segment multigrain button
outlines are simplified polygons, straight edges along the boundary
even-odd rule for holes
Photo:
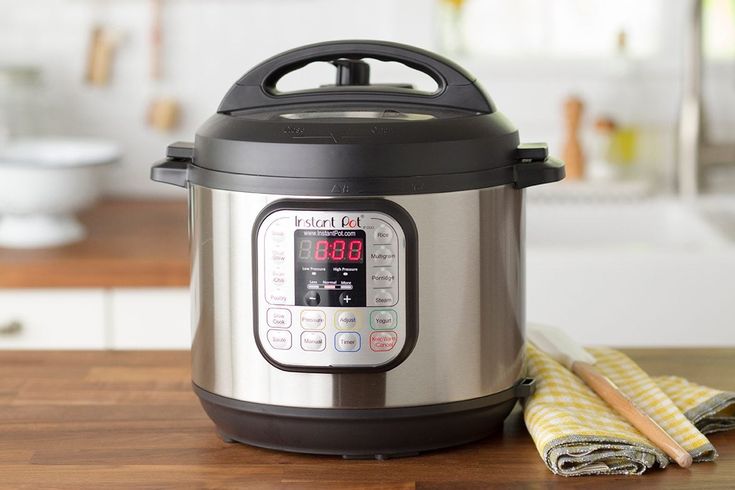
[[[269,330],[267,333],[267,338],[269,343],[274,349],[283,350],[287,350],[291,348],[292,344],[292,340],[291,333],[285,330]]]
[[[306,329],[320,329],[324,328],[325,322],[325,312],[318,310],[302,310],[300,317],[300,322],[302,327]]]
[[[370,272],[370,276],[373,287],[390,287],[394,284],[395,277],[394,273],[390,269],[386,268],[377,268]]]
[[[386,352],[393,349],[397,342],[398,336],[396,332],[388,331],[377,331],[375,332],[371,332],[370,337],[370,349],[376,352]]]
[[[395,310],[373,310],[370,315],[370,322],[371,328],[375,330],[394,329],[397,324],[397,316]]]
[[[301,335],[301,348],[306,351],[324,351],[326,344],[326,338],[324,333],[320,332],[303,332]]]
[[[337,313],[336,322],[336,326],[340,329],[344,329],[353,330],[357,328],[357,317],[354,311],[342,311]]]
[[[359,333],[355,332],[338,332],[335,336],[335,350],[342,352],[356,352],[360,350],[361,346],[361,341]]]
[[[267,310],[267,322],[268,326],[276,328],[290,328],[292,320],[291,313],[288,309],[275,308],[271,308]]]
[[[377,290],[373,296],[373,300],[372,305],[377,306],[391,306],[395,305],[395,301],[394,296],[391,291],[387,290]]]
[[[373,265],[380,266],[388,266],[392,264],[395,258],[395,254],[391,248],[386,246],[380,246],[370,253],[370,259]]]
[[[381,244],[387,244],[391,242],[393,238],[393,231],[390,227],[385,224],[379,224],[374,231],[374,239],[376,243]]]

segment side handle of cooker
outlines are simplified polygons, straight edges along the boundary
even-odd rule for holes
[[[517,163],[513,166],[514,178],[514,186],[519,189],[537,185],[559,181],[565,177],[565,167],[564,162],[548,155],[548,149],[546,143],[531,143],[519,145],[516,151],[517,155]]]
[[[188,175],[189,167],[193,160],[193,151],[194,147],[192,143],[182,142],[178,142],[167,146],[167,159],[156,162],[151,169],[151,180],[186,188],[188,181]]]

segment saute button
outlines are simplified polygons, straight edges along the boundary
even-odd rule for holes
[[[374,239],[376,243],[383,244],[390,243],[393,238],[393,231],[388,225],[382,224],[375,229],[374,234]]]
[[[268,326],[278,328],[286,328],[290,327],[292,322],[291,313],[288,309],[275,308],[271,308],[267,310],[267,322]]]
[[[370,259],[374,265],[384,266],[388,266],[392,264],[395,258],[395,254],[391,248],[385,246],[381,246],[370,253]]]
[[[375,330],[390,329],[394,329],[397,323],[396,314],[395,310],[376,310],[371,312],[370,317],[371,328]]]
[[[388,287],[392,286],[395,279],[393,272],[387,268],[378,268],[370,273],[371,280],[374,287]]]
[[[391,306],[395,305],[394,295],[388,290],[379,290],[374,293],[372,306]]]
[[[370,339],[370,349],[376,352],[385,352],[393,349],[397,342],[398,336],[396,332],[388,331],[380,332],[371,332]]]
[[[357,317],[355,313],[351,311],[342,311],[337,314],[337,328],[342,329],[346,329],[353,330],[357,328]]]
[[[361,346],[361,342],[360,335],[356,332],[340,332],[335,335],[335,347],[337,351],[344,352],[355,352],[360,350]]]
[[[291,348],[292,343],[292,339],[290,331],[280,330],[269,330],[267,333],[267,337],[270,344],[274,349],[287,350]]]
[[[301,322],[301,326],[306,329],[320,329],[324,328],[325,322],[325,316],[324,312],[317,310],[302,310],[300,318]]]
[[[320,304],[320,300],[321,300],[319,293],[315,291],[310,291],[305,294],[304,299],[305,304],[309,306],[316,306]]]
[[[325,349],[326,344],[325,340],[326,340],[325,334],[321,332],[303,332],[301,335],[301,346],[303,350],[310,351],[321,351]]]

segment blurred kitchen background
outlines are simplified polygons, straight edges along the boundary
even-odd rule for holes
[[[527,320],[562,326],[584,343],[629,346],[735,345],[735,0],[133,0],[0,0],[0,243],[0,348],[185,348],[189,342],[184,190],[149,182],[150,164],[163,157],[168,143],[192,140],[196,127],[212,114],[231,84],[256,63],[279,52],[307,43],[344,38],[386,39],[415,45],[444,54],[475,74],[501,110],[520,128],[522,142],[547,141],[551,153],[567,160],[568,180],[528,191]],[[331,82],[333,68],[314,64],[281,82],[284,89],[303,88]],[[430,86],[430,80],[401,66],[373,66],[374,79]],[[39,246],[49,226],[69,241],[87,235],[82,241],[55,247]],[[55,217],[29,224],[14,221],[25,206]],[[55,171],[50,181],[43,176],[22,173],[35,165]],[[61,181],[68,195],[56,196]],[[72,217],[79,209],[83,228]]]

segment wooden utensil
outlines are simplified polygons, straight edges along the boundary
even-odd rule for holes
[[[97,24],[91,32],[85,79],[90,85],[101,86],[107,85],[110,81],[111,77],[112,65],[116,43],[115,36],[113,36],[109,30]]]
[[[538,348],[557,361],[565,366],[578,376],[617,412],[621,415],[652,442],[661,449],[682,467],[689,467],[692,463],[692,456],[680,445],[660,426],[642,410],[615,385],[612,381],[597,370],[594,366],[596,359],[561,330],[553,327],[534,327],[529,330],[528,335],[529,340]]]
[[[579,131],[584,105],[582,100],[577,97],[570,97],[564,101],[565,137],[562,153],[562,157],[565,163],[566,177],[571,180],[577,180],[583,178],[584,174],[584,164],[585,158],[579,136]]]
[[[180,104],[172,97],[156,97],[150,102],[147,114],[149,124],[154,128],[163,131],[172,129],[177,125],[180,113]],[[151,79],[157,86],[163,78],[162,59],[162,18],[163,0],[151,0],[152,4],[151,49]]]

